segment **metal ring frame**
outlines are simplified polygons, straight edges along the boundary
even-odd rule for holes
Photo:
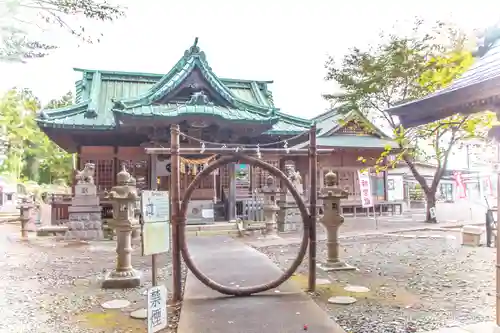
[[[222,157],[211,163],[195,177],[185,192],[180,209],[178,222],[180,229],[179,235],[181,252],[186,265],[197,278],[208,287],[226,295],[241,296],[245,296],[266,291],[278,287],[293,275],[304,259],[308,245],[309,233],[310,216],[305,204],[294,186],[281,170],[261,160],[242,154],[234,153],[234,154]],[[297,257],[289,268],[277,279],[268,283],[260,285],[245,287],[232,288],[218,283],[207,276],[196,266],[189,252],[185,235],[185,230],[188,204],[197,184],[201,181],[203,177],[209,174],[218,168],[233,162],[242,161],[267,171],[272,175],[283,180],[287,189],[290,191],[297,204],[302,217],[304,226],[302,240]]]

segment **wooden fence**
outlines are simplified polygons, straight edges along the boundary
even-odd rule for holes
[[[264,221],[263,204],[263,198],[259,196],[255,195],[248,198],[243,198],[237,201],[236,208],[236,217],[242,220],[247,221],[254,221],[259,222]]]

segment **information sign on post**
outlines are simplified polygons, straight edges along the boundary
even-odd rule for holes
[[[154,286],[148,289],[147,300],[147,321],[148,333],[154,333],[159,331],[167,327],[168,322],[167,311],[167,291],[164,285]]]
[[[144,256],[168,252],[170,248],[170,224],[169,195],[167,191],[143,191],[141,198],[141,208],[143,221],[142,232],[142,251]]]

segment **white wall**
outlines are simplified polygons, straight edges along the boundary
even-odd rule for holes
[[[388,184],[388,201],[400,201],[404,200],[403,175],[389,175],[387,176]]]

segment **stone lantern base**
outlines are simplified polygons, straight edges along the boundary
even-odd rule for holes
[[[328,262],[327,260],[327,262],[319,264],[318,265],[319,268],[324,271],[344,271],[357,270],[357,268],[346,263],[341,261],[333,262]]]
[[[141,279],[142,273],[134,269],[130,270],[132,271],[120,272],[114,271],[107,274],[106,275],[102,284],[102,289],[118,289],[135,288],[141,286]]]

